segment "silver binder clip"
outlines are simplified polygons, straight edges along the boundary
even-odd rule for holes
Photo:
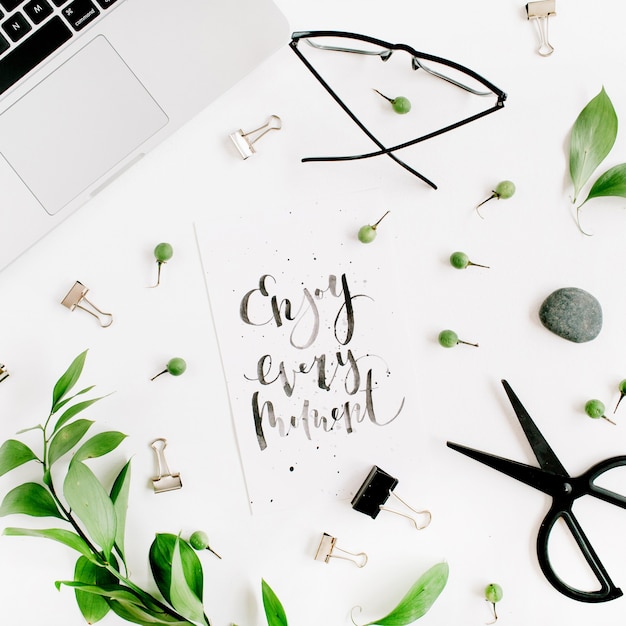
[[[282,126],[281,119],[275,115],[271,115],[266,123],[262,126],[246,133],[240,129],[234,132],[229,135],[243,159],[246,159],[256,152],[253,144],[257,141],[264,135],[271,130],[279,130]]]
[[[368,561],[368,557],[364,552],[354,553],[343,550],[336,546],[337,539],[324,532],[314,560],[329,563],[330,558],[337,558],[350,561],[360,568],[364,567]],[[343,556],[332,553],[338,551],[350,556]]]
[[[556,0],[539,0],[526,4],[526,8],[528,20],[534,21],[536,25],[539,37],[540,44],[537,51],[541,56],[549,56],[554,52],[554,48],[549,42],[548,31],[549,17],[556,15],[555,4]]]
[[[428,510],[417,511],[398,496],[393,491],[399,481],[377,466],[374,466],[355,495],[351,503],[353,509],[369,516],[375,519],[381,511],[387,511],[409,519],[414,525],[417,530],[422,530],[430,524],[432,517]],[[395,497],[400,503],[415,514],[425,517],[425,521],[420,526],[413,516],[384,506],[391,495]]]
[[[9,375],[5,365],[0,363],[0,382],[1,382],[6,379]]]
[[[113,321],[112,314],[103,312],[94,305],[85,297],[89,289],[77,280],[60,303],[72,311],[77,308],[85,311],[96,318],[102,327],[107,327],[111,325]],[[83,303],[89,305],[86,308]]]
[[[165,459],[164,452],[167,445],[166,439],[162,438],[158,438],[151,443],[151,446],[154,450],[157,458],[158,470],[158,476],[152,479],[153,486],[155,493],[161,493],[182,488],[182,481],[179,473],[171,473]]]

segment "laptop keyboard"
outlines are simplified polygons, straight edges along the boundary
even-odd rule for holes
[[[98,18],[118,0],[0,0],[0,95],[37,66],[81,30]]]

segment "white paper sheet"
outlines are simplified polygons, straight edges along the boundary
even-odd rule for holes
[[[394,459],[406,443],[407,426],[416,419],[413,405],[417,387],[411,356],[402,350],[404,315],[394,275],[396,266],[391,236],[384,233],[384,220],[378,228],[376,241],[365,245],[356,238],[360,225],[375,223],[384,212],[380,204],[376,192],[364,192],[333,201],[321,201],[286,210],[276,223],[263,219],[228,224],[196,223],[196,232],[222,357],[234,421],[252,511],[265,511],[321,497],[351,498],[374,464],[393,473]]]

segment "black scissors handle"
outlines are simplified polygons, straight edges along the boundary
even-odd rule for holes
[[[622,590],[615,586],[576,518],[570,509],[566,510],[559,506],[553,506],[544,519],[540,527],[537,538],[537,551],[539,564],[547,580],[560,592],[566,596],[575,600],[591,603],[599,603],[613,600],[623,595]],[[600,589],[593,591],[585,591],[574,588],[563,581],[555,572],[550,560],[548,550],[549,537],[555,525],[559,520],[563,520],[572,534],[587,563],[600,584]]]
[[[572,511],[573,502],[581,496],[590,495],[626,510],[626,498],[622,495],[594,484],[596,479],[609,470],[626,465],[626,456],[618,456],[604,460],[577,477],[566,480],[561,491],[553,494],[553,504],[540,527],[537,539],[537,553],[540,566],[545,576],[554,587],[566,596],[576,600],[588,602],[604,602],[623,596],[621,589],[615,586]],[[589,592],[576,589],[564,582],[555,572],[551,564],[548,552],[549,537],[555,525],[560,519],[564,521],[575,540],[586,561],[600,585],[599,590]]]

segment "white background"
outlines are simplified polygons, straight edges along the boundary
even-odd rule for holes
[[[450,563],[449,583],[423,624],[480,626],[491,619],[482,588],[493,581],[504,588],[499,624],[623,624],[626,599],[598,605],[577,603],[558,594],[543,577],[536,560],[535,537],[550,498],[448,450],[444,442],[451,440],[530,463],[534,460],[498,381],[508,379],[572,475],[599,461],[626,452],[626,413],[616,413],[617,426],[587,418],[581,409],[588,398],[599,397],[612,412],[620,379],[626,378],[626,302],[622,278],[626,224],[623,199],[596,199],[583,209],[583,224],[594,236],[583,237],[573,221],[567,165],[569,131],[580,110],[604,85],[621,119],[626,115],[623,2],[558,1],[549,34],[556,51],[549,59],[536,55],[537,37],[521,2],[489,0],[479,3],[352,0],[276,0],[295,31],[328,28],[368,34],[452,59],[478,71],[509,93],[504,110],[431,143],[417,167],[435,178],[440,188],[434,192],[385,158],[350,164],[300,164],[312,146],[345,151],[346,141],[358,135],[287,46],[37,245],[0,274],[0,358],[12,375],[0,385],[0,433],[3,439],[46,418],[53,383],[78,352],[90,348],[83,382],[111,395],[88,411],[98,429],[120,430],[130,435],[108,461],[97,466],[107,480],[111,462],[133,457],[133,480],[126,542],[135,581],[152,589],[146,554],[155,532],[206,530],[223,561],[204,553],[206,609],[213,625],[264,625],[259,583],[264,577],[281,598],[291,625],[348,624],[352,606],[363,606],[362,623],[386,614],[422,572],[441,559]],[[392,209],[369,251],[374,256],[381,238],[392,239],[399,255],[410,334],[406,340],[415,360],[416,433],[412,475],[401,475],[398,493],[411,503],[432,510],[432,526],[418,534],[405,519],[383,513],[374,521],[353,511],[345,500],[316,504],[261,517],[249,514],[222,370],[193,229],[194,220],[210,219],[216,230],[226,215],[255,220],[295,206],[375,188],[371,205],[351,214],[354,230]],[[69,590],[55,591],[54,580],[71,578],[75,554],[41,539],[0,538],[0,600],[3,624],[69,626],[83,623]],[[564,286],[582,287],[597,297],[604,309],[604,328],[595,341],[576,345],[548,333],[537,319],[538,308],[550,291]],[[580,517],[615,584],[626,586],[626,511],[594,501],[580,504]],[[229,145],[228,134],[237,128],[252,129],[272,113],[281,116],[284,127],[259,141],[258,153],[244,163]],[[155,496],[149,483],[156,470],[149,442],[166,436],[169,467],[182,473],[183,490]],[[88,286],[93,303],[116,316],[106,331],[80,310],[72,313],[58,304],[76,279]],[[334,535],[344,549],[369,553],[369,564],[360,570],[345,562],[318,563],[312,559],[323,531]],[[170,241],[176,250],[158,290],[145,289],[156,277],[152,250],[159,241]],[[485,204],[482,221],[472,209],[502,178],[516,181],[515,197]],[[449,327],[481,347],[444,350],[435,342],[439,330]],[[458,248],[492,269],[456,272],[446,260]],[[184,376],[148,381],[173,356],[184,356],[190,366]],[[604,167],[626,161],[626,137],[621,131]],[[0,478],[2,494],[30,475],[30,465]],[[10,518],[3,525],[50,525],[52,521]],[[556,552],[566,565],[574,547],[565,541]],[[120,623],[112,614],[103,623]]]

